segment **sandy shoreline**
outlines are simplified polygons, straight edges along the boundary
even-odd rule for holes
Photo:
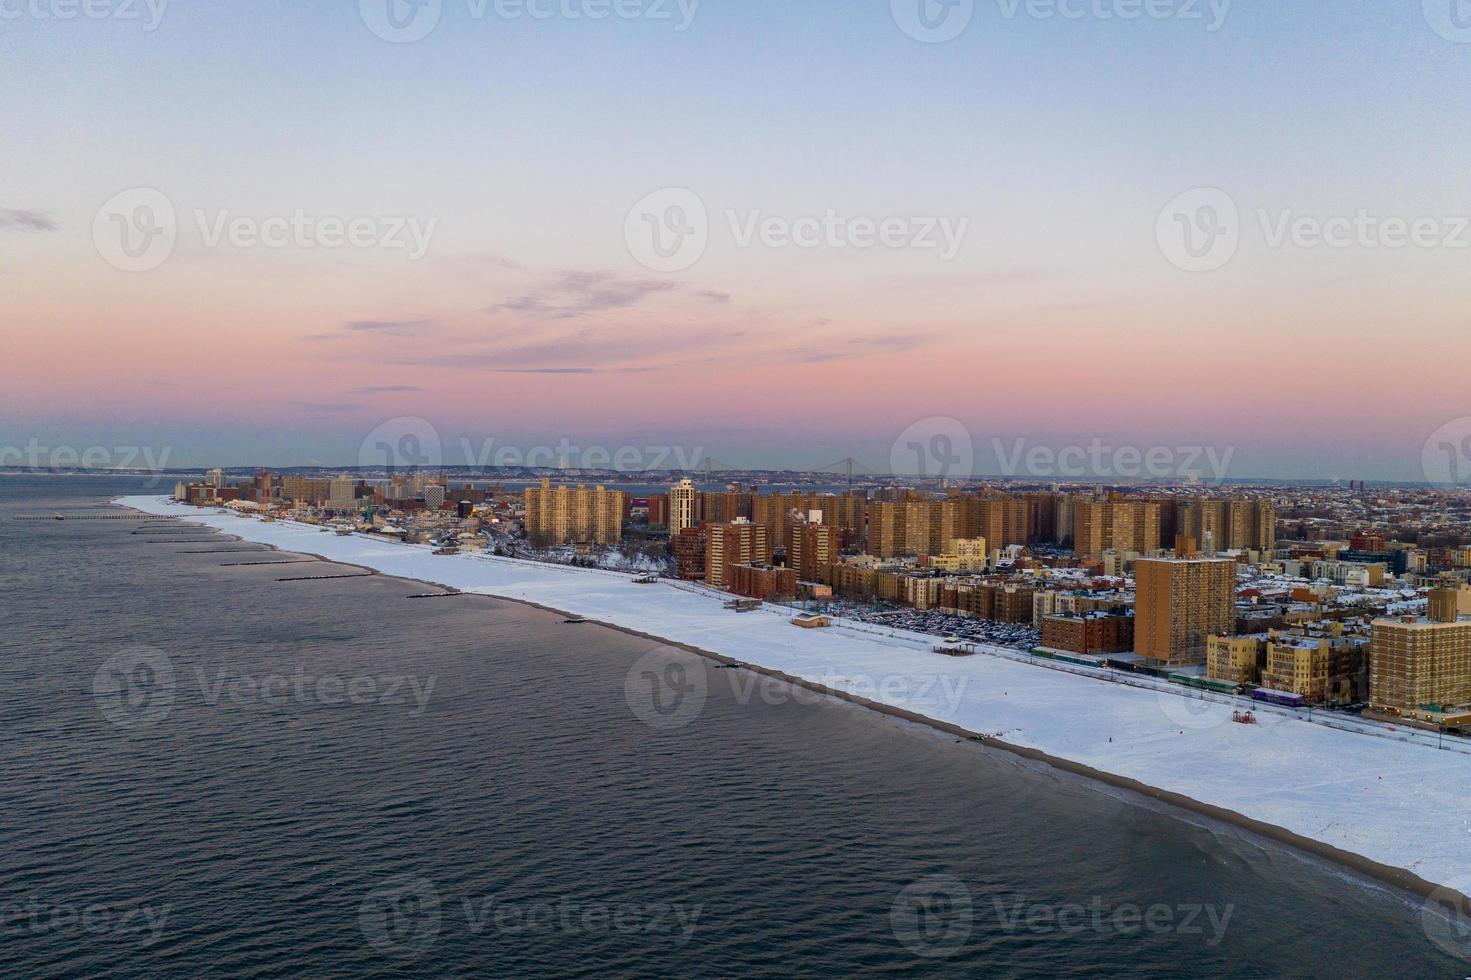
[[[280,554],[302,554],[333,565],[358,569],[386,578],[514,603],[565,619],[576,619],[665,647],[682,650],[727,667],[737,667],[753,673],[1015,756],[1023,760],[1104,785],[1207,820],[1217,822],[1346,869],[1353,873],[1421,898],[1471,904],[1471,899],[1402,868],[1389,865],[1243,814],[1124,776],[971,730],[959,725],[873,700],[768,667],[758,665],[686,643],[522,598],[470,592],[426,578],[409,578],[304,550],[283,548],[264,542],[248,542]],[[245,540],[208,524],[200,524],[218,534]],[[185,516],[162,518],[187,521]]]

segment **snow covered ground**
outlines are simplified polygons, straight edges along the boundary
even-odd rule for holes
[[[324,533],[316,527],[244,518],[152,497],[128,497],[118,503],[152,514],[183,517],[258,542],[370,567],[386,574],[437,583],[460,590],[529,601],[660,637],[827,685],[1213,805],[1465,892],[1471,891],[1471,755],[1436,749],[1433,736],[1347,731],[1298,719],[1291,711],[1258,710],[1259,725],[1234,724],[1232,703],[1192,697],[1147,682],[1115,683],[1083,671],[1049,669],[1001,648],[960,660],[932,653],[936,638],[855,623],[824,630],[800,630],[779,608],[741,615],[723,608],[724,597],[697,586],[668,582],[638,586],[627,575],[469,554],[433,556],[430,547]]]

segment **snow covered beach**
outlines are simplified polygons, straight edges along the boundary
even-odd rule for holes
[[[975,733],[995,744],[1155,795],[1257,829],[1329,856],[1421,892],[1437,885],[1471,893],[1471,815],[1464,804],[1471,778],[1471,757],[1417,737],[1382,737],[1309,723],[1288,712],[1264,711],[1257,726],[1232,723],[1233,705],[1025,662],[1013,651],[993,650],[965,659],[934,654],[935,638],[856,624],[808,631],[792,625],[785,609],[738,614],[725,609],[721,595],[675,583],[637,584],[627,575],[469,554],[437,556],[428,548],[366,537],[325,534],[318,527],[251,519],[186,506],[155,496],[121,498],[118,503],[147,513],[185,519],[284,550],[314,554],[396,576],[543,606],[760,668],[959,733]]]

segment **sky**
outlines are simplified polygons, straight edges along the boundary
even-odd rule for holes
[[[176,466],[370,463],[387,445],[451,464],[557,446],[575,466],[589,450],[810,469],[852,456],[860,472],[927,471],[939,460],[979,474],[1129,477],[1147,455],[1161,471],[1233,478],[1425,479],[1439,454],[1471,464],[1466,274],[1471,270],[1471,26],[1447,0],[1286,3],[1261,0],[545,0],[0,0],[0,329],[7,368],[0,396],[0,463],[91,450],[118,464],[134,449]]]

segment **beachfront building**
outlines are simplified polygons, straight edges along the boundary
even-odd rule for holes
[[[736,565],[770,565],[772,561],[772,548],[766,525],[739,519],[731,522],[707,525],[705,583],[716,588],[727,588],[727,570]]]
[[[1370,703],[1375,709],[1392,714],[1405,714],[1424,710],[1471,705],[1471,620],[1459,616],[1458,595],[1453,589],[1432,590],[1429,616],[1377,620],[1373,625],[1370,679]]]
[[[1207,677],[1212,680],[1235,684],[1254,685],[1259,684],[1259,674],[1266,647],[1266,635],[1261,633],[1240,636],[1214,635],[1207,638],[1207,651],[1206,655]]]
[[[583,484],[573,488],[565,486],[552,487],[549,480],[543,479],[541,486],[525,489],[525,521],[527,537],[539,546],[556,546],[570,544],[615,545],[621,540],[624,504],[622,491],[609,491],[601,485],[591,490]]]
[[[1183,558],[1140,559],[1136,564],[1136,653],[1167,666],[1195,664],[1205,661],[1208,638],[1213,635],[1228,635],[1235,632],[1234,596],[1237,562],[1229,559]]]

